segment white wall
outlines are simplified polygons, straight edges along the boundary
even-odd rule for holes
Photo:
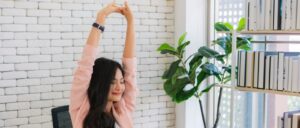
[[[18,0],[14,1],[10,0],[0,0],[0,127],[8,128],[51,128],[52,124],[50,112],[51,108],[68,104],[73,71],[81,54],[88,33],[95,18],[96,11],[100,9],[103,5],[103,0]],[[175,104],[171,102],[169,97],[165,95],[160,77],[167,64],[168,64],[174,59],[167,56],[163,56],[156,52],[156,48],[163,42],[174,42],[174,0],[131,0],[132,8],[135,14],[136,20],[138,64],[138,84],[140,88],[140,94],[137,101],[138,103],[134,118],[136,128],[160,128],[175,128]],[[121,15],[112,15],[107,21],[106,30],[100,45],[101,49],[99,56],[109,57],[119,60],[122,55],[125,33],[126,23]],[[111,0],[105,0],[106,3]]]

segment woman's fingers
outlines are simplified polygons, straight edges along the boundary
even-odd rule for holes
[[[125,2],[124,3],[126,8],[128,8],[129,7],[128,2],[129,1],[125,0]]]

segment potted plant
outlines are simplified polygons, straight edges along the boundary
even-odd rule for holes
[[[206,124],[203,112],[202,102],[200,98],[203,94],[208,93],[210,89],[216,85],[220,85],[225,84],[231,81],[231,66],[229,62],[230,57],[232,52],[232,35],[230,32],[234,31],[234,27],[230,23],[224,22],[217,22],[214,26],[216,31],[225,31],[226,33],[222,36],[213,41],[213,45],[220,47],[221,51],[220,52],[205,46],[199,48],[198,51],[186,58],[184,58],[184,55],[186,48],[190,43],[190,41],[186,41],[185,38],[187,33],[185,33],[179,38],[177,47],[174,47],[166,43],[161,44],[157,50],[162,54],[168,54],[177,58],[172,62],[169,67],[162,76],[162,78],[164,81],[164,89],[167,95],[170,96],[173,102],[179,103],[189,99],[192,95],[198,99],[203,123],[205,128],[206,128]],[[245,37],[237,37],[237,41],[236,45],[237,49],[242,50],[251,50],[251,38]],[[220,89],[217,107],[217,114],[216,118],[214,122],[213,128],[217,127],[220,115],[220,106],[222,95],[223,88],[221,86]],[[241,18],[235,31],[242,31],[245,27],[245,19]],[[205,80],[210,77],[214,77],[216,79],[213,84],[208,85],[200,84]],[[205,86],[204,90],[199,90],[199,86]],[[209,60],[215,60],[215,63],[213,63]]]

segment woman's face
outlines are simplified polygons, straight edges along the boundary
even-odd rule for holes
[[[120,101],[121,98],[125,89],[125,83],[121,70],[118,68],[116,72],[115,78],[113,80],[111,84],[110,92],[109,94],[108,101]]]

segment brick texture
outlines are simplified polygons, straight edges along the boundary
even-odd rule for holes
[[[97,11],[107,3],[107,0],[24,0],[20,1],[4,0],[0,0],[0,128],[52,128],[51,108],[69,104],[70,91],[73,71],[76,66],[84,45],[92,23],[94,22]],[[140,91],[137,101],[137,108],[134,114],[134,128],[175,128],[175,106],[163,90],[163,81],[160,79],[162,72],[173,59],[170,57],[161,55],[156,52],[156,48],[163,42],[174,42],[174,0],[129,0],[135,15],[135,21],[138,64],[137,70],[138,84]],[[120,61],[124,46],[126,26],[126,20],[120,14],[113,14],[106,20],[106,30],[101,39],[100,50],[99,56],[110,58]],[[115,0],[120,6],[123,0]]]

